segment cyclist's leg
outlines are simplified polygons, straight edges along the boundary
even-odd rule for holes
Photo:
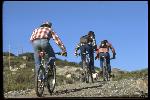
[[[43,38],[42,43],[41,45],[44,50],[48,55],[47,59],[46,57],[46,63],[47,61],[46,66],[46,71],[48,67],[48,65],[49,65],[53,66],[55,61],[55,55],[54,51],[49,42],[49,40],[45,39],[44,40]]]
[[[39,52],[40,44],[40,40],[37,40],[33,41],[32,45],[34,50],[34,54],[35,66],[35,72],[37,73],[38,70],[40,66],[40,61]]]
[[[104,75],[102,74],[103,68],[103,61],[104,61],[102,57],[104,54],[105,53],[101,53],[99,54],[100,62],[100,66],[101,70],[99,71],[100,75]]]
[[[85,53],[86,49],[85,50],[85,45],[83,45],[80,47],[81,57],[82,64],[81,67],[82,68],[81,75],[81,81],[84,82],[85,80],[84,73],[84,69],[86,56],[82,54]]]
[[[110,54],[108,53],[106,53],[107,57],[107,59],[108,71],[109,75],[111,75],[111,71],[110,58]]]
[[[94,56],[92,48],[92,46],[87,44],[86,47],[86,49],[89,54],[90,62],[89,63],[89,67],[91,67],[93,73],[94,71]]]
[[[94,73],[95,73],[94,60],[94,51],[91,45],[91,56],[90,54],[91,58],[91,65],[93,72]]]
[[[83,69],[83,62],[84,62],[86,58],[85,55],[82,54],[85,53],[86,49],[84,44],[83,46],[80,47],[81,57],[82,64],[81,68]]]

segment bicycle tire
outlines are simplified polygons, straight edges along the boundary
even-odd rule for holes
[[[87,70],[87,65],[85,61],[83,61],[83,73],[82,78],[83,82],[84,82],[88,83],[88,79],[87,81],[88,77]]]
[[[103,75],[103,81],[107,81],[105,79],[105,68],[104,65],[102,69]]]
[[[89,83],[89,76],[87,68],[85,70],[85,79],[86,81],[84,82]],[[87,67],[87,66],[86,65],[86,67]]]
[[[40,97],[43,95],[44,87],[44,80],[40,80],[42,81],[40,83],[38,76],[39,78],[39,74],[41,70],[43,74],[43,69],[42,71],[41,66],[38,71],[39,72],[35,72],[35,88],[36,94],[39,98]],[[42,86],[39,85],[43,84],[42,85]]]
[[[92,68],[90,67],[88,72],[90,79],[91,82],[94,83],[92,72]]]
[[[106,61],[106,59],[104,59],[103,66],[103,70],[102,68],[103,72],[103,81],[108,81],[108,69]]]
[[[51,96],[53,92],[55,87],[56,81],[56,66],[54,64],[53,67],[49,67],[47,75],[48,75],[47,78],[47,88]]]
[[[106,77],[107,81],[111,80],[109,78],[108,68],[108,65],[106,65]]]
[[[89,56],[86,56],[86,70],[87,80],[88,84],[90,82],[94,83],[92,73],[92,69],[90,65],[89,64],[90,60],[89,62]]]

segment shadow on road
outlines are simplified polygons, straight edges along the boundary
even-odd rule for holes
[[[102,83],[98,85],[98,83],[96,86],[96,84],[92,86],[89,86],[80,88],[68,89],[63,90],[59,90],[53,93],[52,95],[56,95],[67,94],[68,93],[82,91],[84,89],[90,89],[95,88],[102,87],[104,83],[102,81]]]

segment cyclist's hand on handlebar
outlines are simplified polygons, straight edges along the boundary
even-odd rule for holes
[[[109,59],[115,59],[117,57],[114,56]]]
[[[64,50],[61,54],[61,55],[66,57],[67,56],[67,52],[65,51]]]
[[[78,55],[76,51],[74,54],[76,57]]]
[[[116,53],[114,53],[112,59],[115,59],[116,57]]]
[[[112,59],[115,59],[117,57],[113,56]]]

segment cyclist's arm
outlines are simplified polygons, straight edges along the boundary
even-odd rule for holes
[[[55,42],[60,48],[63,52],[66,52],[66,49],[64,45],[60,39],[53,30],[52,32],[51,30],[51,33],[52,37]]]
[[[99,58],[99,47],[97,47],[96,52],[96,59]]]
[[[114,48],[109,42],[109,47],[111,50],[114,56],[115,54],[116,56],[116,53]]]
[[[96,40],[94,36],[92,36],[93,41],[92,44],[95,50],[96,50],[97,46],[96,44]]]
[[[98,56],[99,52],[99,48],[97,48],[96,53]]]
[[[80,43],[78,43],[75,49],[75,53],[77,53],[77,51],[78,51],[80,47]]]
[[[30,41],[33,42],[33,41],[36,37],[36,35],[37,29],[35,29],[32,33],[31,38],[30,36]]]

